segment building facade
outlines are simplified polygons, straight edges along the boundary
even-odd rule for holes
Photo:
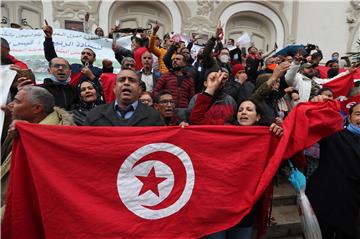
[[[320,46],[324,53],[324,60],[328,59],[333,51],[338,51],[342,55],[347,52],[356,50],[356,42],[360,37],[360,0],[324,1],[231,1],[209,0],[202,0],[180,1],[175,0],[141,1],[108,0],[102,1],[54,1],[45,0],[41,1],[1,1],[1,7],[2,27],[10,27],[11,22],[39,29],[45,20],[55,28],[77,29],[81,26],[85,13],[90,12],[89,22],[92,31],[99,26],[104,29],[105,35],[117,22],[122,27],[146,27],[150,24],[154,24],[157,20],[160,26],[159,34],[161,35],[167,32],[183,33],[189,35],[193,33],[200,34],[205,38],[212,35],[219,19],[224,26],[225,38],[237,38],[246,31],[250,36],[251,40],[257,47],[266,51],[270,51],[275,43],[280,47],[295,43],[300,44],[312,43]]]

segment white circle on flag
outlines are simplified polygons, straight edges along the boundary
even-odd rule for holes
[[[171,215],[177,212],[186,205],[191,196],[195,180],[195,176],[193,166],[190,157],[184,150],[177,146],[169,143],[154,143],[143,146],[135,151],[125,159],[119,170],[117,178],[117,187],[120,198],[126,207],[132,212],[141,218],[153,220],[163,218]],[[184,188],[179,198],[172,204],[165,208],[162,208],[155,210],[146,207],[156,206],[168,198],[171,192],[174,188],[174,184],[179,180],[174,177],[173,170],[166,163],[156,160],[149,160],[138,164],[134,167],[135,164],[144,157],[155,152],[166,152],[174,155],[185,168],[186,179]],[[146,177],[151,169],[155,170],[156,177],[162,178],[165,180],[158,184],[158,195],[149,190],[139,196],[139,193],[143,185],[138,176]]]

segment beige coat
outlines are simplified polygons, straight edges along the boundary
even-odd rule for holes
[[[12,144],[13,140],[8,137],[4,141],[3,145],[2,150],[4,150],[6,157],[5,161],[2,163],[1,168],[1,220],[2,222],[4,212],[6,199],[6,195],[8,188],[8,183],[10,171],[11,153]],[[75,126],[75,124],[73,121],[72,117],[69,113],[62,109],[57,107],[54,107],[54,111],[51,113],[38,124],[54,125],[58,125]]]

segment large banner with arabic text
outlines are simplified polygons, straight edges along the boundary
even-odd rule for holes
[[[112,39],[104,38],[100,38],[94,35],[70,30],[60,29],[54,29],[53,38],[54,45],[58,56],[66,58],[71,63],[80,63],[80,54],[84,47],[91,48],[97,54],[95,65],[101,68],[102,66],[102,60],[106,58],[112,60],[114,68],[119,68],[120,66],[114,57],[114,53],[111,47],[112,43]],[[38,82],[42,82],[43,78],[48,77],[47,73],[48,63],[44,55],[43,43],[45,38],[42,29],[38,30],[22,29],[24,30],[9,28],[0,28],[0,36],[6,39],[9,43],[11,49],[10,54],[20,60],[25,62],[33,71]]]

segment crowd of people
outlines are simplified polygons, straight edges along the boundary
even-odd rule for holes
[[[157,35],[160,26],[156,23],[149,36],[142,32],[139,37],[136,33],[132,36],[131,51],[113,41],[114,55],[121,65],[120,73],[114,74],[111,60],[104,60],[102,69],[93,65],[96,59],[96,52],[90,48],[83,48],[80,58],[81,63],[70,63],[65,59],[57,55],[52,38],[53,30],[48,24],[44,24],[44,57],[49,61],[48,70],[51,76],[45,79],[41,85],[36,85],[34,77],[28,69],[26,63],[19,61],[10,54],[10,48],[7,40],[1,37],[1,64],[10,66],[17,74],[10,88],[7,105],[2,107],[7,117],[4,123],[5,132],[2,137],[1,179],[2,191],[1,206],[4,207],[11,157],[11,147],[13,138],[17,136],[16,122],[21,121],[38,124],[85,126],[152,126],[225,125],[248,126],[268,126],[270,131],[280,138],[284,130],[281,126],[288,113],[300,102],[321,101],[334,98],[334,89],[323,87],[324,84],[356,71],[357,64],[349,65],[343,73],[339,71],[339,54],[335,52],[326,64],[329,68],[327,78],[321,78],[318,67],[323,58],[320,47],[308,45],[305,51],[290,52],[285,55],[276,55],[277,46],[270,52],[265,54],[253,44],[246,51],[233,39],[223,42],[223,28],[219,22],[213,35],[193,59],[190,51],[197,40],[194,36],[187,45],[174,35],[170,33],[161,36]],[[318,217],[324,238],[356,238],[356,220],[359,214],[360,194],[360,103],[351,106],[346,129],[321,141],[317,149],[321,152],[315,157],[310,153],[308,158],[309,168],[320,162],[320,166],[310,170],[308,195]],[[204,238],[252,238],[254,222],[258,208],[254,207],[251,211],[238,225],[227,230],[209,235]],[[356,82],[351,90],[345,96],[349,98],[360,94],[359,82]],[[102,37],[105,31],[98,27],[94,33]]]

